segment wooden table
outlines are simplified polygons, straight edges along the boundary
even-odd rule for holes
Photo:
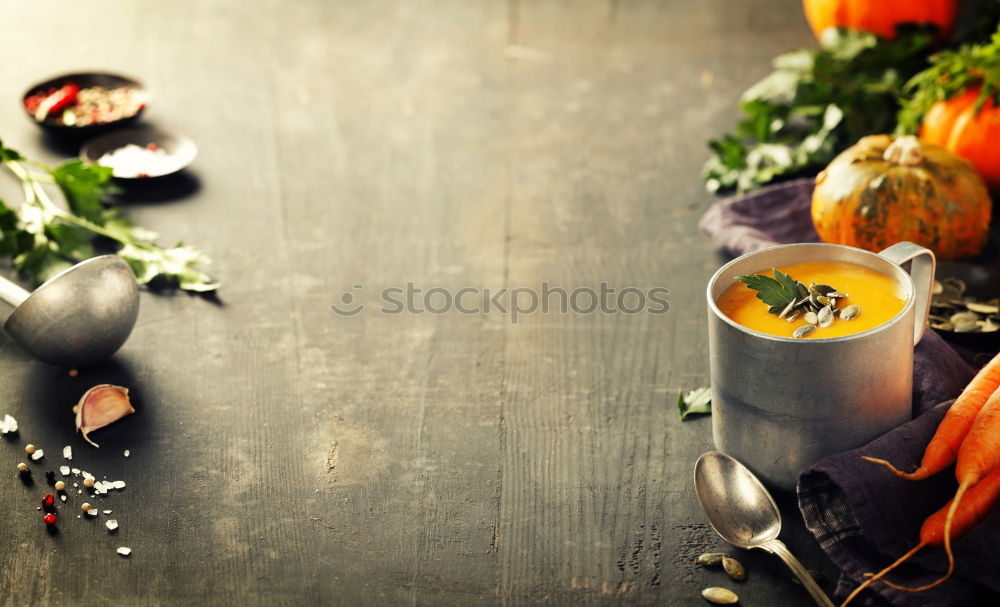
[[[195,164],[179,180],[123,195],[125,215],[171,242],[198,244],[215,260],[210,270],[224,283],[217,303],[188,295],[143,293],[140,317],[130,340],[110,362],[71,375],[31,359],[6,337],[0,340],[0,410],[19,419],[21,435],[1,442],[0,601],[6,605],[528,605],[703,605],[702,587],[735,586],[745,606],[809,604],[808,597],[774,556],[740,553],[751,575],[743,585],[694,564],[696,554],[725,547],[708,527],[693,494],[691,471],[697,455],[711,448],[710,419],[679,422],[677,392],[708,384],[705,282],[722,261],[695,224],[711,200],[699,178],[708,139],[735,123],[739,92],[767,72],[772,55],[813,43],[797,0],[456,2],[448,0],[91,3],[4,2],[0,31],[8,56],[0,75],[0,138],[30,156],[53,162],[73,152],[47,139],[21,114],[19,96],[31,83],[66,71],[101,69],[135,75],[153,92],[144,123],[189,134],[201,148]],[[669,313],[527,313],[426,311],[460,289],[542,288],[668,288]],[[128,486],[101,499],[69,491],[56,535],[47,534],[34,507],[66,444],[75,449],[72,465]],[[138,413],[94,434],[99,451],[75,435],[71,407],[87,387],[106,382],[130,387]],[[798,518],[792,496],[782,496],[789,544],[808,566],[834,572]],[[423,288],[415,302],[424,312],[385,313],[383,289]],[[14,469],[28,441],[45,448],[30,490],[19,482]],[[114,512],[95,521],[76,518],[84,498]],[[13,205],[20,192],[9,174],[0,178],[0,195]],[[331,310],[347,300],[366,309],[350,317]],[[483,308],[482,295],[465,295],[465,309]],[[102,523],[113,516],[122,527],[112,536]],[[128,560],[114,554],[118,545],[133,548]]]

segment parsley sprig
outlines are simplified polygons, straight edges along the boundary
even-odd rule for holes
[[[906,85],[905,90],[909,97],[903,104],[899,117],[898,133],[915,133],[923,117],[935,102],[950,99],[966,91],[978,89],[979,93],[974,110],[978,112],[987,99],[992,99],[995,105],[1000,105],[1000,26],[987,44],[966,44],[958,49],[941,51],[930,58],[931,66],[915,75]]]
[[[747,285],[747,287],[757,291],[756,297],[768,305],[770,313],[779,313],[791,303],[800,297],[797,281],[788,275],[776,269],[772,269],[774,279],[764,274],[758,274],[738,276],[736,278]]]
[[[24,200],[18,208],[11,208],[0,199],[0,255],[11,257],[15,268],[39,284],[77,262],[96,255],[95,243],[103,239],[121,246],[116,252],[130,265],[140,285],[159,279],[187,291],[206,292],[217,290],[219,284],[198,268],[210,261],[199,249],[179,243],[173,247],[163,248],[155,244],[156,234],[131,223],[114,208],[106,208],[102,203],[113,190],[110,168],[98,165],[87,165],[78,160],[69,160],[54,168],[31,160],[0,142],[0,163],[21,181]],[[56,185],[62,194],[68,210],[53,202],[45,186]]]
[[[927,65],[934,38],[934,27],[904,25],[899,27],[900,34],[892,41],[882,40],[871,34],[844,30],[828,30],[819,51],[798,50],[780,55],[773,61],[774,71],[744,93],[740,105],[743,116],[734,131],[708,143],[714,154],[703,168],[703,177],[710,192],[735,190],[741,192],[753,190],[773,181],[814,173],[829,163],[835,155],[865,135],[894,131],[899,106],[897,99],[902,95],[904,83]]]

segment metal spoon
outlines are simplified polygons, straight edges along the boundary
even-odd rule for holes
[[[58,274],[30,293],[8,280],[0,278],[0,298],[15,307],[3,327],[17,343],[38,359],[56,365],[70,368],[97,363],[111,356],[127,339],[136,321],[139,303],[139,293],[134,275],[126,262],[116,255],[105,255],[86,260]]]
[[[833,607],[833,604],[803,566],[778,538],[781,528],[781,518],[780,513],[771,495],[755,475],[737,460],[720,452],[713,451],[704,454],[697,460],[694,471],[694,479],[697,497],[715,532],[729,543],[743,549],[758,548],[780,557],[798,578],[816,602],[823,607]]]

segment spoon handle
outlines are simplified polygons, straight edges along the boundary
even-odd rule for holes
[[[770,551],[780,557],[801,582],[809,593],[818,604],[823,607],[834,607],[834,605],[808,572],[780,540],[775,539],[762,545],[761,548]]]
[[[19,306],[23,301],[27,299],[30,294],[18,285],[0,276],[0,298],[15,308]]]

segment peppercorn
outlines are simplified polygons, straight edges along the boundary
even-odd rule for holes
[[[55,514],[51,513],[47,513],[43,518],[43,521],[45,524],[50,526],[55,524],[57,522],[57,518]]]
[[[90,488],[88,487],[93,487],[95,483],[94,479],[91,477],[86,477],[83,482],[84,486]]]
[[[27,444],[24,449],[26,453],[26,454],[30,455],[34,453],[36,450],[36,446],[32,444]]]
[[[54,471],[49,471],[45,472],[45,477],[47,481],[50,485],[55,483],[55,475]]]
[[[63,491],[65,489],[65,485],[64,481],[59,481],[55,482],[54,486],[55,490],[59,491]]]
[[[88,503],[83,503],[81,506],[81,510],[84,512],[88,512],[91,508],[91,505]]]
[[[17,470],[22,473],[30,471],[26,463],[20,462],[17,466]]]
[[[54,504],[54,496],[49,493],[45,493],[41,501],[42,507],[45,508],[51,508]]]

